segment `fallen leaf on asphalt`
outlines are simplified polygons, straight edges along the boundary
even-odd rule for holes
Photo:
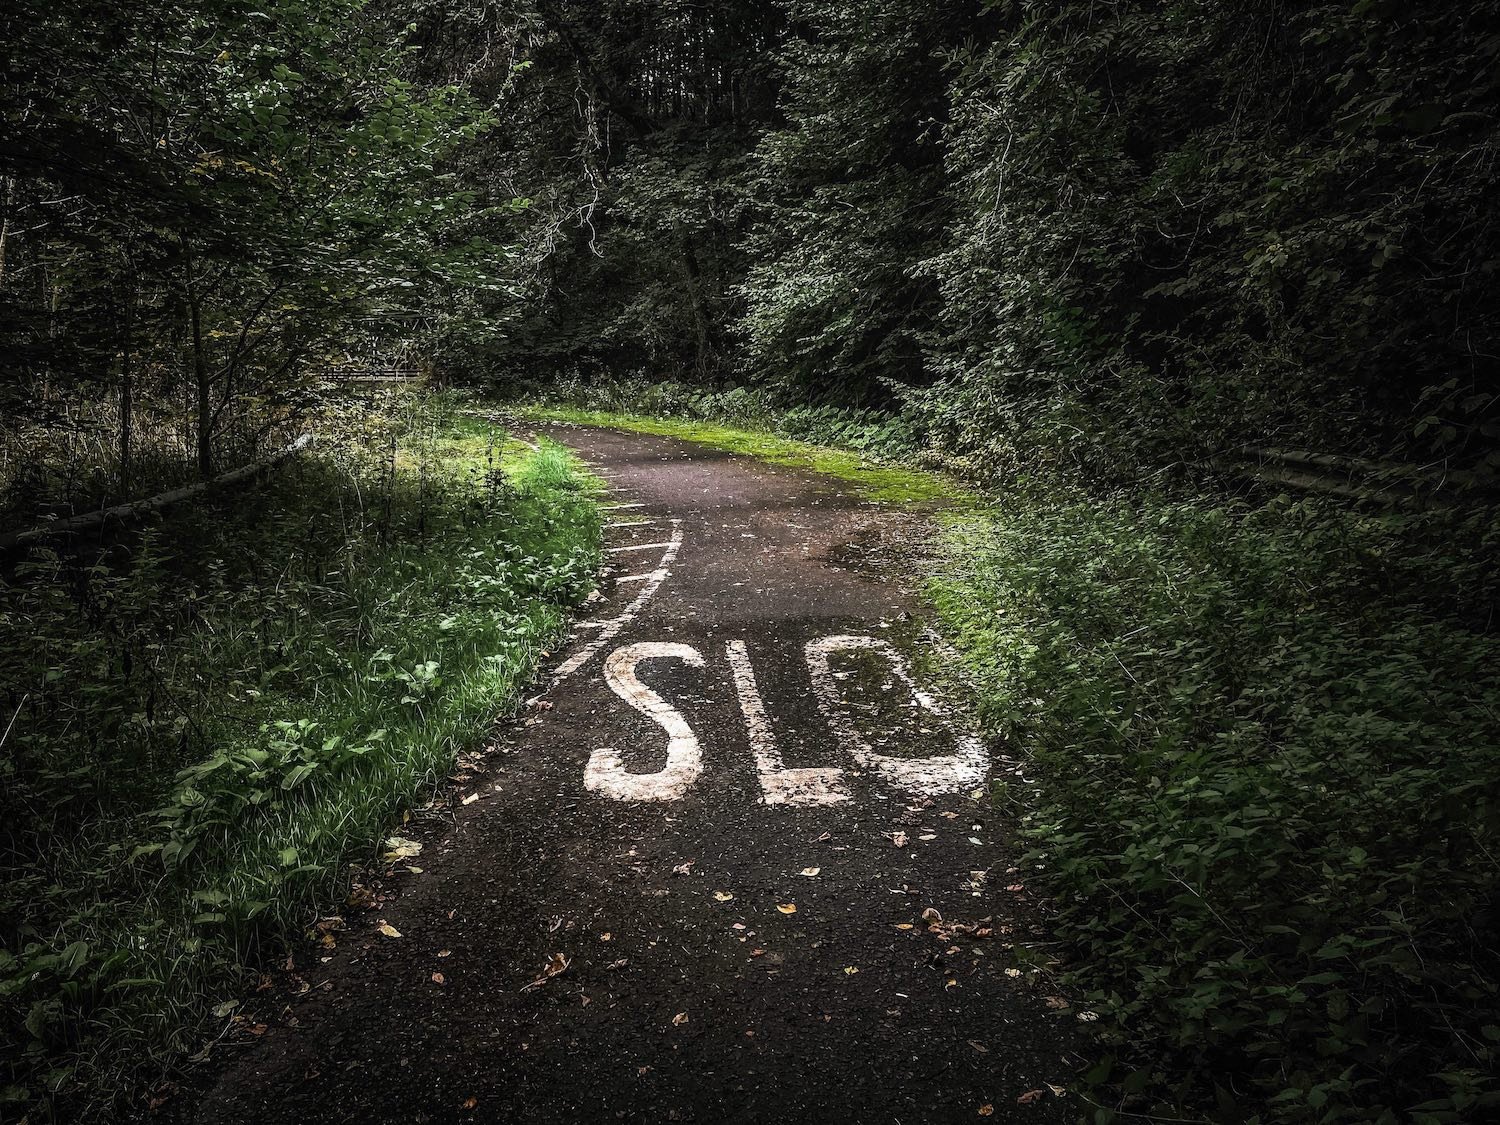
[[[411,858],[421,853],[423,845],[418,842],[399,836],[390,836],[385,842],[387,849],[382,858],[387,862]]]
[[[1092,1011],[1084,1010],[1077,1013],[1077,1019],[1081,1022],[1093,1022],[1098,1020],[1098,1014]]]
[[[445,984],[445,976],[440,972],[433,972],[431,975],[432,982],[441,985]]]
[[[1017,1104],[1025,1105],[1034,1103],[1044,1095],[1046,1090],[1039,1088],[1022,1093],[1017,1099]]]
[[[451,955],[451,950],[447,949],[443,949],[438,951],[437,956],[440,958],[445,958]]]
[[[855,975],[861,970],[856,966],[846,966],[843,971],[847,975]]]
[[[1045,1002],[1049,1008],[1056,1009],[1063,1009],[1069,1007],[1069,1001],[1059,996],[1050,996],[1045,998]]]
[[[900,848],[905,847],[908,842],[908,838],[905,832],[901,831],[897,831],[889,835],[894,847]]]
[[[805,877],[814,877],[820,874],[820,867],[806,867],[799,872],[799,875]]]
[[[685,1025],[689,1020],[689,1015],[685,1012],[681,1012],[674,1016],[672,1020],[673,1025],[678,1026]]]
[[[951,990],[957,987],[958,982],[957,982],[956,978],[949,978],[945,983],[945,990]]]
[[[1066,1089],[1062,1087],[1048,1083],[1047,1087],[1056,1097],[1063,1097],[1066,1093]]]
[[[983,794],[983,789],[975,789],[970,794],[971,799],[978,800],[982,798]]]
[[[1006,976],[1014,978],[1022,976],[1021,970],[1017,968],[1011,967],[1004,970]]]
[[[423,873],[423,868],[417,866],[407,865],[405,871],[412,874],[419,874]]]
[[[1024,884],[1012,884],[1005,887],[1005,891],[1012,893],[1019,893],[1025,890]]]
[[[563,953],[553,953],[541,972],[533,981],[522,987],[521,992],[525,992],[541,986],[554,977],[565,971],[569,967],[570,961]]]
[[[386,921],[382,920],[378,923],[377,930],[387,938],[400,938],[403,936],[400,931]]]
[[[978,1053],[987,1054],[989,1049],[983,1044],[975,1040],[971,1039],[966,1041],[969,1046]]]
[[[797,906],[792,903],[785,903],[779,904],[777,908],[781,913],[789,915],[797,912]]]
[[[910,931],[915,927],[909,923],[897,923],[894,927],[901,931]]]
[[[360,884],[354,884],[351,889],[346,899],[346,905],[353,908],[362,909],[372,909],[376,907],[377,901],[373,893],[367,888]]]
[[[926,833],[919,835],[918,839],[922,842],[928,842],[936,839],[936,834],[932,833]]]
[[[473,1110],[477,1105],[477,1098],[470,1095],[462,1104],[462,1108],[466,1110]]]
[[[957,819],[959,814],[955,812],[946,811],[939,814],[946,819]]]
[[[979,1107],[978,1114],[979,1116],[984,1117],[992,1116],[994,1112],[994,1105],[988,1103]]]
[[[695,862],[693,859],[674,866],[672,870],[672,875],[677,875],[686,876],[690,874],[690,870]]]
[[[931,923],[942,923],[942,916],[939,911],[934,908],[930,907],[923,910],[921,917],[923,921]]]
[[[754,948],[751,952],[751,957],[759,957],[765,954],[766,950],[762,948]]]
[[[480,794],[476,792],[465,796],[462,800],[462,804],[466,806],[478,801],[480,797]]]
[[[718,901],[723,902],[727,902],[734,899],[734,894],[720,890],[714,892],[714,898]]]

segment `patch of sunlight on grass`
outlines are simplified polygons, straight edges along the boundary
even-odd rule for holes
[[[972,508],[980,502],[976,495],[956,481],[939,473],[880,462],[854,451],[824,447],[757,430],[742,429],[698,420],[644,416],[562,406],[528,405],[513,410],[518,418],[534,422],[558,422],[605,427],[680,439],[755,458],[777,465],[820,473],[848,482],[862,498],[889,504]]]

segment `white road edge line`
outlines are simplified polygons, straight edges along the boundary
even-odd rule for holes
[[[592,641],[560,665],[553,673],[550,685],[555,686],[585,664],[631,622],[670,574],[670,570],[682,543],[681,518],[672,518],[672,537],[657,566],[635,599],[615,618],[606,622]]]
[[[614,547],[608,549],[610,553],[618,553],[652,549],[661,548],[665,548],[671,545],[669,542],[656,542],[640,544]]]

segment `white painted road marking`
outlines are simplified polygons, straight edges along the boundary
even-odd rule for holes
[[[737,640],[726,643],[726,652],[734,677],[737,694],[759,776],[763,803],[821,806],[847,801],[849,794],[843,780],[843,770],[835,767],[818,767],[786,769],[769,723],[744,641]]]
[[[681,798],[702,773],[703,765],[700,744],[680,712],[639,681],[634,669],[643,660],[676,658],[696,668],[705,665],[701,653],[685,644],[662,642],[642,642],[616,649],[605,661],[604,672],[605,680],[618,696],[659,724],[668,735],[665,765],[656,773],[640,774],[628,772],[618,752],[610,746],[594,749],[585,769],[584,781],[586,789],[615,799],[645,801],[675,800]]]
[[[652,549],[669,547],[668,546],[672,545],[668,542],[654,542],[641,544],[621,546],[609,548],[610,553],[618,553]]]
[[[682,543],[681,519],[673,518],[672,523],[672,537],[657,566],[637,596],[620,615],[604,624],[597,637],[558,667],[553,674],[551,682],[553,687],[584,665],[601,648],[627,626],[670,574],[670,568]]]
[[[889,642],[868,636],[835,635],[807,643],[806,654],[817,699],[829,723],[856,762],[883,775],[888,781],[913,794],[932,795],[961,791],[982,782],[989,762],[983,745],[976,737],[955,732],[958,748],[956,754],[912,759],[899,758],[878,754],[850,720],[841,705],[830,661],[833,652],[868,651],[882,655],[922,709],[946,722],[947,711],[915,684],[899,652]]]

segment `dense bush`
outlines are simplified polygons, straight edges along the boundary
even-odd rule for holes
[[[1477,1122],[1500,1110],[1500,927],[1494,857],[1500,844],[1500,642],[1487,628],[1496,597],[1500,537],[1489,522],[1446,516],[1361,516],[1310,502],[1227,508],[1220,503],[1015,497],[952,533],[950,574],[935,590],[943,621],[973,662],[987,725],[1026,754],[1031,785],[1003,791],[1046,868],[1075,983],[1104,1017],[1105,1055],[1089,1077],[1125,1093],[1127,1109],[1193,1110],[1218,1120]]]
[[[1004,465],[1062,465],[1114,476],[1251,442],[1387,451],[1500,468],[1496,406],[1500,235],[1490,217],[1497,186],[1500,24],[1493,6],[1447,3],[1408,7],[1382,2],[1302,7],[1210,2],[1126,6],[1079,1],[1042,6],[997,2],[1005,30],[957,55],[946,141],[953,214],[944,251],[923,268],[943,293],[943,331],[931,354],[938,385],[913,399],[948,447]]]

